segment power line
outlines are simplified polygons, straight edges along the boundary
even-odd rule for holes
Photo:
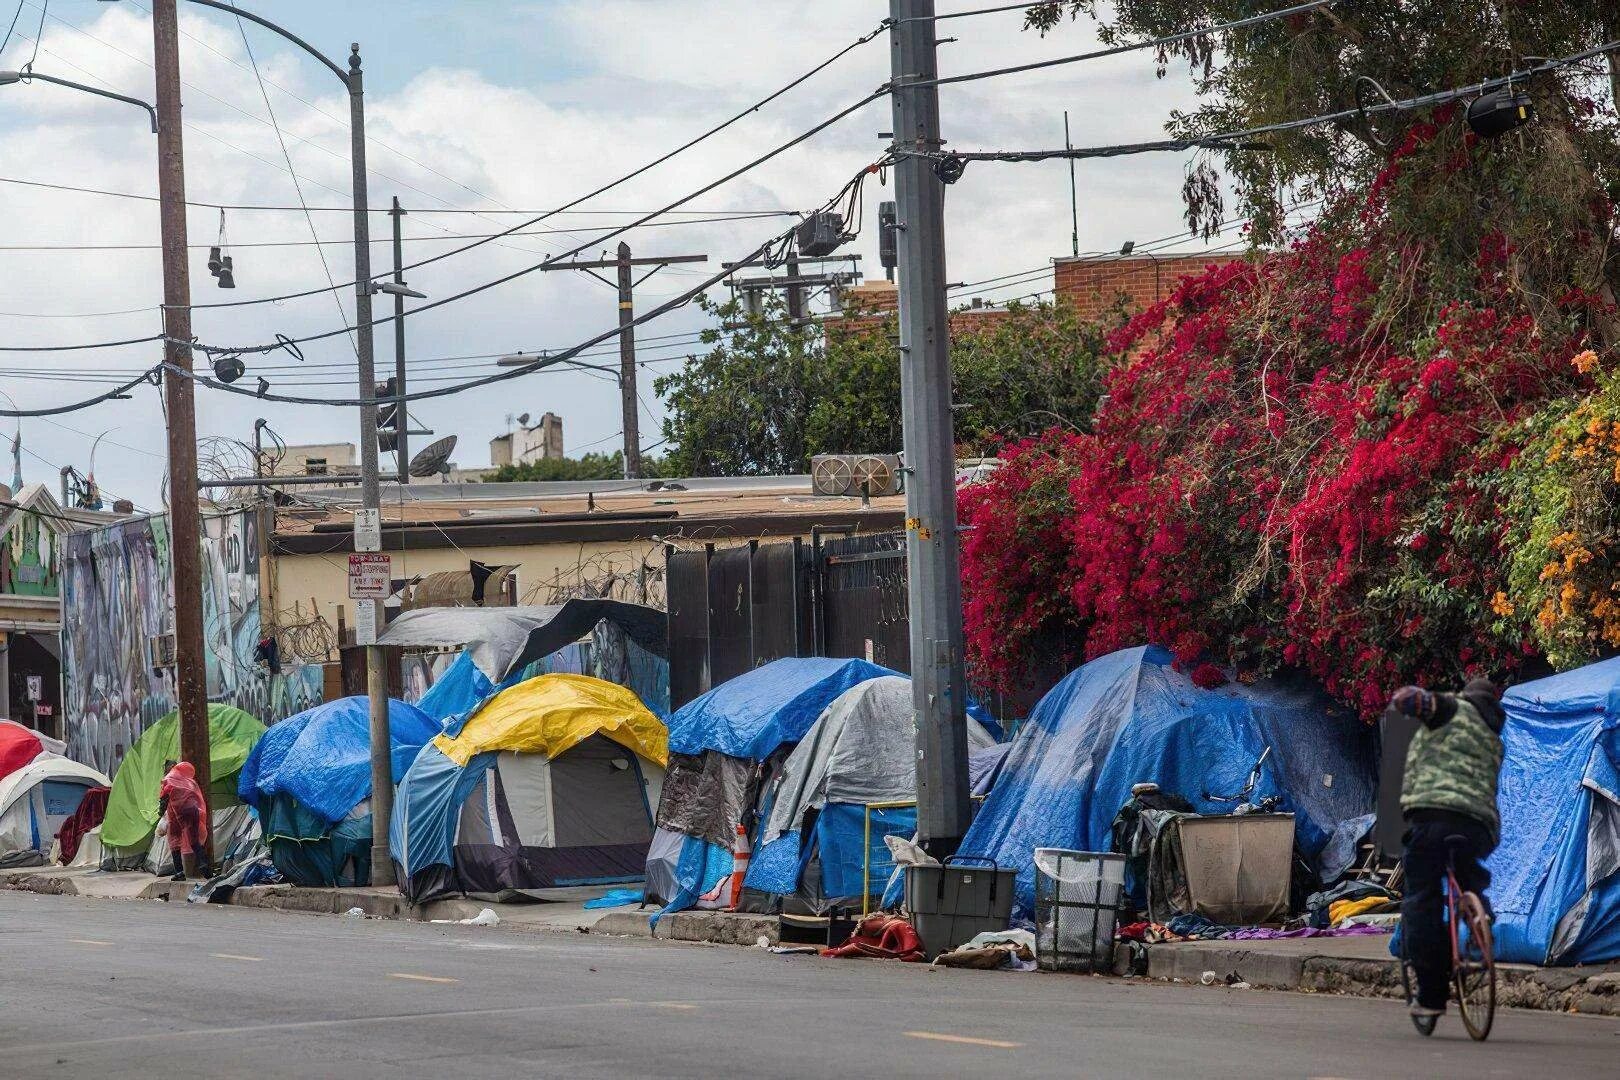
[[[3,40],[0,40],[0,54],[2,54],[12,37],[14,31],[23,9],[27,4],[27,0],[20,0],[18,6],[13,15]]]

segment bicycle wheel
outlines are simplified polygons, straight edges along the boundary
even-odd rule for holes
[[[1400,963],[1404,1000],[1409,1009],[1416,999],[1416,981],[1408,955],[1406,939],[1403,932]],[[1424,1036],[1431,1036],[1436,1029],[1438,1018],[1412,1016],[1411,1021],[1418,1032]]]
[[[1463,893],[1460,905],[1461,922],[1467,929],[1466,941],[1459,942],[1453,978],[1462,1020],[1470,1036],[1477,1041],[1484,1041],[1489,1035],[1493,1024],[1496,1001],[1496,988],[1491,921],[1478,896],[1472,893]]]

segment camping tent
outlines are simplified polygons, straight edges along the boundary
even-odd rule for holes
[[[547,673],[501,691],[423,748],[400,784],[391,821],[391,851],[402,891],[415,903],[454,891],[481,894],[640,879],[652,832],[651,815],[667,756],[667,730],[628,688],[581,675]]]
[[[718,685],[676,711],[669,720],[671,761],[658,814],[658,833],[648,859],[648,894],[665,902],[672,911],[700,902],[715,906],[714,888],[731,869],[731,850],[737,825],[744,822],[755,807],[763,784],[788,748],[802,739],[824,710],[845,691],[865,681],[896,673],[860,659],[781,658]]]
[[[1489,894],[1495,914],[1495,941],[1498,960],[1539,964],[1596,963],[1620,958],[1620,657],[1514,687],[1505,694],[1504,761],[1500,777],[1501,843],[1487,864],[1494,875]]]
[[[159,815],[159,784],[169,765],[180,759],[179,715],[176,710],[153,724],[130,746],[115,775],[100,838],[112,863],[123,868],[144,865],[155,872],[167,866],[167,844],[153,838]],[[241,805],[237,795],[237,776],[251,750],[266,729],[256,718],[240,709],[221,703],[209,704],[211,841],[217,859],[232,850],[253,826],[252,818]]]
[[[914,803],[916,796],[916,736],[911,679],[892,675],[863,681],[836,697],[786,759],[769,798],[769,810],[745,884],[749,889],[780,895],[792,894],[814,912],[882,889],[893,868],[883,838],[892,834],[910,836],[916,829],[916,806],[869,807],[873,804]],[[994,739],[979,722],[967,719],[969,753],[994,748]]]
[[[45,743],[39,733],[25,726],[10,720],[0,720],[0,780],[29,764],[47,750]],[[61,744],[56,744],[56,753],[61,754]]]
[[[598,653],[611,654],[592,657],[592,674],[629,687],[656,711],[668,711],[667,615],[658,609],[616,600],[575,598],[558,606],[416,608],[397,617],[379,639],[380,644],[420,648],[460,648],[464,650],[416,704],[438,720],[467,713],[491,694],[539,673],[530,667],[590,635]]]
[[[1033,850],[1041,847],[1109,851],[1111,823],[1137,782],[1153,782],[1186,798],[1200,812],[1225,814],[1234,807],[1218,799],[1240,791],[1267,747],[1272,749],[1249,800],[1281,796],[1281,809],[1296,813],[1296,843],[1310,857],[1322,850],[1342,825],[1370,814],[1375,800],[1373,733],[1309,682],[1272,681],[1202,690],[1173,665],[1171,653],[1157,647],[1137,647],[1099,657],[1071,673],[1044,696],[1014,740],[997,781],[962,842],[961,854],[987,857],[1018,871],[1015,911],[1027,918],[1033,906]]]
[[[274,724],[252,748],[238,776],[238,796],[259,811],[263,835],[279,873],[293,884],[335,887],[370,883],[371,814],[370,717],[367,697],[355,696],[327,702]],[[423,745],[440,732],[439,724],[413,706],[398,700],[388,701],[392,773],[397,784]]]
[[[44,861],[60,824],[74,814],[88,789],[109,784],[105,775],[92,768],[63,757],[45,754],[0,779],[0,866]]]

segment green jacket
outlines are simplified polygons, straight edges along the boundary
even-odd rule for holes
[[[1497,785],[1504,754],[1499,722],[1493,727],[1466,696],[1438,695],[1442,707],[1415,733],[1407,755],[1401,803],[1403,814],[1422,809],[1443,810],[1464,814],[1487,825],[1494,841],[1499,838],[1500,819],[1497,804]]]

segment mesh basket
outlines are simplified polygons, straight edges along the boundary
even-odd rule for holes
[[[1118,910],[1123,895],[1126,858],[1122,855],[1042,848],[1035,851],[1035,912],[1037,964],[1040,969],[1106,973],[1112,970],[1114,942]]]

